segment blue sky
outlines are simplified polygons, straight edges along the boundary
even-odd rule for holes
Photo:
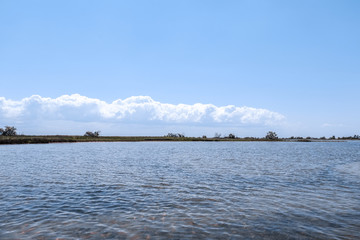
[[[253,1],[98,1],[0,1],[0,105],[0,125],[16,125],[19,131],[28,134],[82,134],[84,130],[99,129],[106,135],[163,135],[170,131],[194,135],[234,132],[237,136],[262,136],[269,130],[276,130],[280,136],[346,136],[360,133],[359,91],[360,87],[360,1]],[[108,104],[107,109],[115,107],[119,111],[119,104],[114,107],[111,103],[119,99],[123,100],[138,96],[148,96],[154,103],[143,105],[141,98],[137,98],[137,105],[120,102],[123,110],[125,105],[129,115],[105,111],[102,103],[93,103],[94,99]],[[67,107],[73,110],[68,111],[59,106],[63,95],[77,96]],[[227,105],[234,105],[231,116],[220,113]],[[48,119],[49,112],[44,111],[44,103],[55,115]],[[95,104],[98,112],[90,114],[93,109],[91,104]],[[176,118],[163,117],[172,113],[176,112]],[[42,97],[25,100],[34,94]],[[200,119],[191,114],[195,111],[200,115]],[[139,116],[133,121],[133,112]],[[244,106],[255,109],[249,112]],[[163,104],[171,104],[165,110]],[[202,107],[193,107],[199,102]],[[252,121],[245,120],[251,115]],[[53,99],[51,103],[44,98]]]

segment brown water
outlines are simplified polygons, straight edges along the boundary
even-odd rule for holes
[[[0,239],[206,239],[360,239],[360,142],[313,143],[247,142],[140,142],[136,143],[86,143],[0,146]]]

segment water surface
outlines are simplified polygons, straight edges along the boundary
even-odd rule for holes
[[[0,239],[206,239],[360,239],[360,142],[293,143],[267,142],[151,142],[122,143],[79,143],[0,146]]]

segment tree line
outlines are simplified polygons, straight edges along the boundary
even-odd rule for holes
[[[310,139],[319,140],[360,140],[360,135],[357,135],[345,137],[338,137],[332,136],[328,138],[324,137],[317,138],[311,137],[296,137],[292,136],[289,138],[279,138],[276,132],[272,131],[269,131],[263,138],[249,137],[245,137],[240,139],[249,139],[255,140],[260,139],[265,139],[271,141],[276,141],[281,139],[300,140],[312,140]],[[5,128],[0,128],[0,136],[16,136],[17,134],[16,130],[18,129],[13,126],[5,126]],[[221,138],[226,139],[239,139],[241,138],[232,133],[223,136],[219,133],[215,133],[214,137],[212,138],[219,139]],[[176,133],[169,133],[163,137],[178,138],[188,138],[184,135],[186,134]],[[83,135],[86,137],[99,137],[100,135],[100,131],[88,131]],[[204,135],[200,138],[202,138],[206,139],[207,137],[208,136]]]

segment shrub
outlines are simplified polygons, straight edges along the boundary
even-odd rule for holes
[[[277,140],[278,138],[277,134],[275,132],[269,131],[266,136],[265,138],[268,140]]]
[[[165,136],[168,137],[179,138],[183,138],[186,136],[183,134],[178,133],[178,134],[173,133],[169,133]]]
[[[0,134],[4,136],[13,136],[17,135],[16,130],[16,129],[13,125],[12,127],[10,126],[5,126],[5,129],[0,128]]]
[[[92,131],[87,131],[84,135],[84,136],[89,137],[99,137],[100,133],[100,131],[90,132]]]
[[[235,135],[230,133],[228,136],[228,138],[233,139],[235,139]]]

